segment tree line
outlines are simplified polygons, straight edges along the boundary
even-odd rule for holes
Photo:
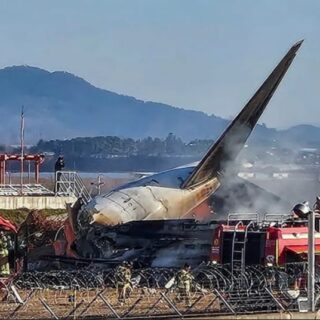
[[[34,146],[27,150],[31,153],[36,153],[51,152],[55,154],[64,154],[65,156],[76,157],[86,157],[91,156],[97,158],[127,156],[125,157],[134,156],[180,156],[198,156],[206,152],[213,142],[212,140],[201,140],[197,139],[190,142],[186,143],[172,133],[171,133],[164,139],[149,137],[135,140],[130,138],[122,138],[114,136],[84,137],[75,138],[67,140],[48,140],[50,141],[41,140]]]

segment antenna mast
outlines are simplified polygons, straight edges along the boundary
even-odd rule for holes
[[[20,176],[21,194],[23,194],[23,183],[24,165],[24,106],[22,106],[21,113],[21,120],[20,135],[21,153],[21,159]]]

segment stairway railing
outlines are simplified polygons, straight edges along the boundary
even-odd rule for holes
[[[64,195],[71,196],[76,196],[74,197],[79,198],[81,197],[85,203],[87,203],[91,200],[91,196],[78,173],[73,171],[57,171],[55,175],[55,194],[58,196]]]

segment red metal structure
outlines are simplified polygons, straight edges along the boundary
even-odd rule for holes
[[[11,222],[11,221],[4,218],[0,216],[0,230],[3,230],[15,233],[17,233],[17,229],[13,222]]]
[[[39,184],[39,178],[40,166],[44,161],[44,155],[38,154],[33,155],[31,154],[24,154],[22,159],[20,154],[11,155],[9,154],[0,154],[0,184],[4,184],[6,183],[5,179],[6,175],[6,162],[9,161],[34,161],[34,166],[35,182]]]
[[[274,222],[267,225],[256,223],[251,224],[248,228],[249,221],[239,223],[234,225],[222,224],[215,230],[213,240],[211,260],[221,263],[232,263],[233,259],[238,260],[241,253],[236,253],[244,249],[244,257],[241,257],[246,264],[261,264],[265,265],[269,264],[281,266],[287,263],[307,261],[308,245],[308,230],[306,222],[296,222],[293,218],[292,221],[277,225]],[[320,260],[320,232],[315,232],[315,246],[316,260]]]
[[[282,265],[286,263],[295,262],[298,260],[303,261],[307,261],[308,245],[308,228],[303,226],[299,227],[289,227],[281,228],[271,227],[267,229],[267,237],[265,245],[265,257],[275,257],[275,264]],[[320,251],[320,233],[315,233],[315,248],[316,258]]]

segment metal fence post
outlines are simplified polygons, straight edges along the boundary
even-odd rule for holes
[[[308,299],[309,311],[314,312],[315,310],[315,214],[313,210],[311,210],[308,217]]]

